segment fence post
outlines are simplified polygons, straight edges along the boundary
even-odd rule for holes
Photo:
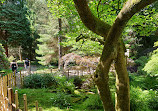
[[[24,76],[23,74],[22,81],[22,87],[24,83]]]
[[[39,107],[39,111],[42,111],[42,107]]]
[[[18,91],[16,89],[15,94],[15,101],[16,109],[15,107],[16,111],[19,107],[18,96]]]
[[[16,74],[15,76],[16,72],[15,70],[14,73],[14,85],[16,88]]]
[[[51,69],[51,74],[52,72],[52,67]]]
[[[5,97],[7,97],[7,76],[4,76],[4,92],[5,90],[4,94],[5,92]]]
[[[13,88],[13,73],[11,73],[11,84]]]
[[[8,88],[12,87],[10,85],[10,74],[8,74]]]
[[[14,100],[13,89],[12,88],[8,88],[8,98],[9,100],[8,105],[9,111],[13,111],[13,107],[12,104]]]
[[[38,111],[38,101],[36,101],[36,111]]]
[[[23,84],[22,81],[22,75],[20,70],[20,76],[21,86],[21,88]]]
[[[1,82],[2,78],[0,78],[0,92],[1,100],[2,102],[2,91]],[[0,101],[0,107],[2,107],[2,105]]]
[[[7,85],[9,88],[9,75],[10,74],[6,75],[7,77]]]
[[[69,77],[69,73],[70,73],[68,68],[68,79]]]
[[[27,104],[27,98],[26,94],[23,94],[24,102],[24,111],[28,111]]]

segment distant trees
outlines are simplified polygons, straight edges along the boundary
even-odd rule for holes
[[[58,54],[58,49],[57,45],[58,43],[57,38],[58,28],[57,30],[58,23],[57,19],[54,19],[48,9],[47,4],[45,0],[37,0],[39,1],[31,0],[27,0],[28,6],[31,11],[30,14],[31,12],[32,19],[30,20],[31,22],[32,20],[31,25],[34,31],[39,36],[37,40],[38,44],[36,51],[37,54],[36,58],[40,64],[44,65],[48,65],[52,62],[57,62]]]
[[[1,32],[0,41],[3,45],[6,51],[7,57],[8,55],[8,47],[12,47],[25,46],[27,41],[32,38],[31,37],[30,22],[28,20],[26,14],[27,16],[27,11],[28,11],[24,4],[24,2],[20,0],[15,0],[17,1],[7,1],[0,5],[0,24],[0,28]]]

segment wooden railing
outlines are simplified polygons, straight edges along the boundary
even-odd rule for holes
[[[23,110],[19,109],[19,103],[18,98],[19,100],[18,95],[18,90],[15,91],[15,93],[13,93],[13,86],[16,86],[16,78],[15,73],[13,74],[9,74],[4,76],[0,78],[0,111],[21,111]],[[23,94],[24,107],[24,111],[28,111],[27,101],[27,97],[26,94]],[[36,111],[42,111],[42,109],[40,106],[38,109],[38,103],[36,100]],[[21,76],[20,80],[21,78],[21,84],[23,84],[23,81]]]

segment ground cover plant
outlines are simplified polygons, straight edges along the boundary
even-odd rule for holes
[[[75,87],[76,83],[75,84],[74,80],[78,80],[75,82],[80,83],[81,81],[85,82],[86,78],[73,77],[68,79],[67,77],[63,76],[58,72],[59,73],[47,74],[36,74],[28,76],[24,79],[24,89],[19,89],[18,88],[20,101],[22,101],[23,95],[24,94],[26,93],[28,97],[28,107],[33,110],[35,110],[35,103],[36,99],[39,103],[39,106],[43,107],[45,111],[54,111],[52,110],[61,111],[69,110],[78,111],[103,111],[102,103],[98,94],[97,91],[96,87],[92,87],[88,89],[84,89],[81,87]],[[137,75],[131,74],[131,78],[130,85],[131,86],[130,93],[131,97],[130,102],[131,107],[130,110],[133,111],[156,111],[158,103],[158,94],[156,90],[156,86],[157,82],[156,80],[154,81],[155,78],[152,78],[147,76]],[[113,92],[115,91],[114,76],[115,75],[111,74],[110,78],[113,82],[110,83],[110,87],[114,90],[111,91]],[[112,92],[113,103],[115,104],[114,99],[115,101],[115,98],[114,93],[113,94]],[[22,108],[24,107],[21,102],[20,107]],[[150,84],[143,81],[150,81]],[[51,85],[46,83],[52,83]]]

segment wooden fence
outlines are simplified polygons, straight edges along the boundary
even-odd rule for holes
[[[15,93],[13,93],[13,89],[12,89],[15,85],[16,87],[16,78],[15,71],[13,75],[13,73],[11,74],[6,75],[0,78],[0,111],[21,111],[23,110],[19,109],[18,92],[18,90],[15,91]],[[26,94],[23,94],[23,95],[24,111],[28,111],[27,101],[27,97]],[[42,111],[42,109],[40,106],[38,109],[38,103],[36,100],[36,111]],[[21,74],[21,71],[20,73],[20,77],[21,85],[23,85],[23,78]]]

